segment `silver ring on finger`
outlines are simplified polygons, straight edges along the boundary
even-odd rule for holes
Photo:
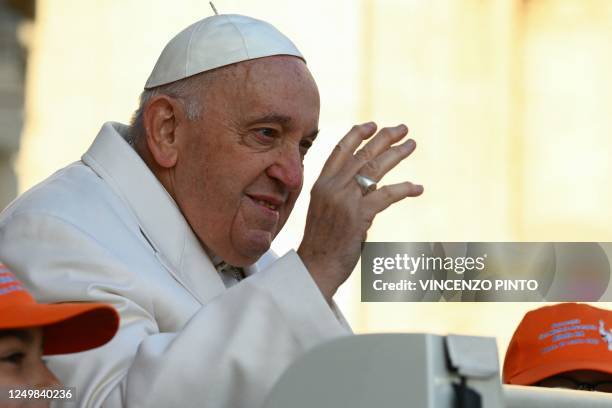
[[[371,192],[375,191],[377,188],[377,182],[370,178],[369,177],[358,174],[356,174],[355,177],[356,182],[357,182],[361,189],[364,196]]]

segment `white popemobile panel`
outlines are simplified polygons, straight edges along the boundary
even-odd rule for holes
[[[291,366],[278,381],[263,408],[333,408],[337,407],[366,408],[542,408],[597,408],[612,407],[612,395],[596,392],[550,389],[545,388],[502,385],[500,381],[497,347],[494,338],[450,335],[442,336],[427,334],[370,334],[336,339],[316,347]]]

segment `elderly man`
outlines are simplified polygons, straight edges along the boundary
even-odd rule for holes
[[[278,258],[269,250],[272,241],[287,220],[303,183],[303,159],[318,134],[319,93],[301,54],[285,36],[265,22],[238,15],[217,15],[198,22],[178,34],[164,49],[146,85],[131,127],[107,122],[80,161],[65,168],[25,194],[5,210],[0,220],[0,256],[43,301],[83,300],[112,303],[121,314],[121,327],[113,342],[78,356],[52,358],[50,365],[66,385],[76,386],[80,407],[256,407],[288,364],[313,345],[351,332],[333,304],[332,296],[353,270],[360,255],[360,246],[376,214],[405,197],[420,195],[423,187],[407,182],[377,189],[374,183],[415,149],[414,141],[397,144],[407,133],[405,125],[383,129],[358,151],[361,142],[377,133],[373,123],[356,126],[335,147],[313,189],[304,237],[298,249]]]

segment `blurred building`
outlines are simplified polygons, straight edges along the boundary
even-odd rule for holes
[[[13,166],[14,158],[18,150],[23,121],[24,86],[25,78],[25,67],[27,56],[25,40],[23,33],[24,27],[34,16],[34,1],[9,1],[1,0],[0,5],[0,208],[2,208],[12,200],[17,194],[17,179]]]

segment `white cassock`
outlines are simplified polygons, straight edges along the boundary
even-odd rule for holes
[[[106,123],[81,161],[64,168],[24,194],[7,208],[0,217],[0,258],[42,302],[77,301],[107,302],[115,306],[121,315],[121,327],[115,338],[105,346],[86,352],[50,358],[49,366],[65,385],[76,387],[78,407],[194,407],[227,408],[258,407],[285,368],[306,350],[328,339],[350,333],[350,329],[339,313],[329,307],[304,265],[293,250],[279,259],[270,251],[245,271],[248,277],[228,290],[173,200],[140,158],[122,137],[128,127],[117,123]]]

